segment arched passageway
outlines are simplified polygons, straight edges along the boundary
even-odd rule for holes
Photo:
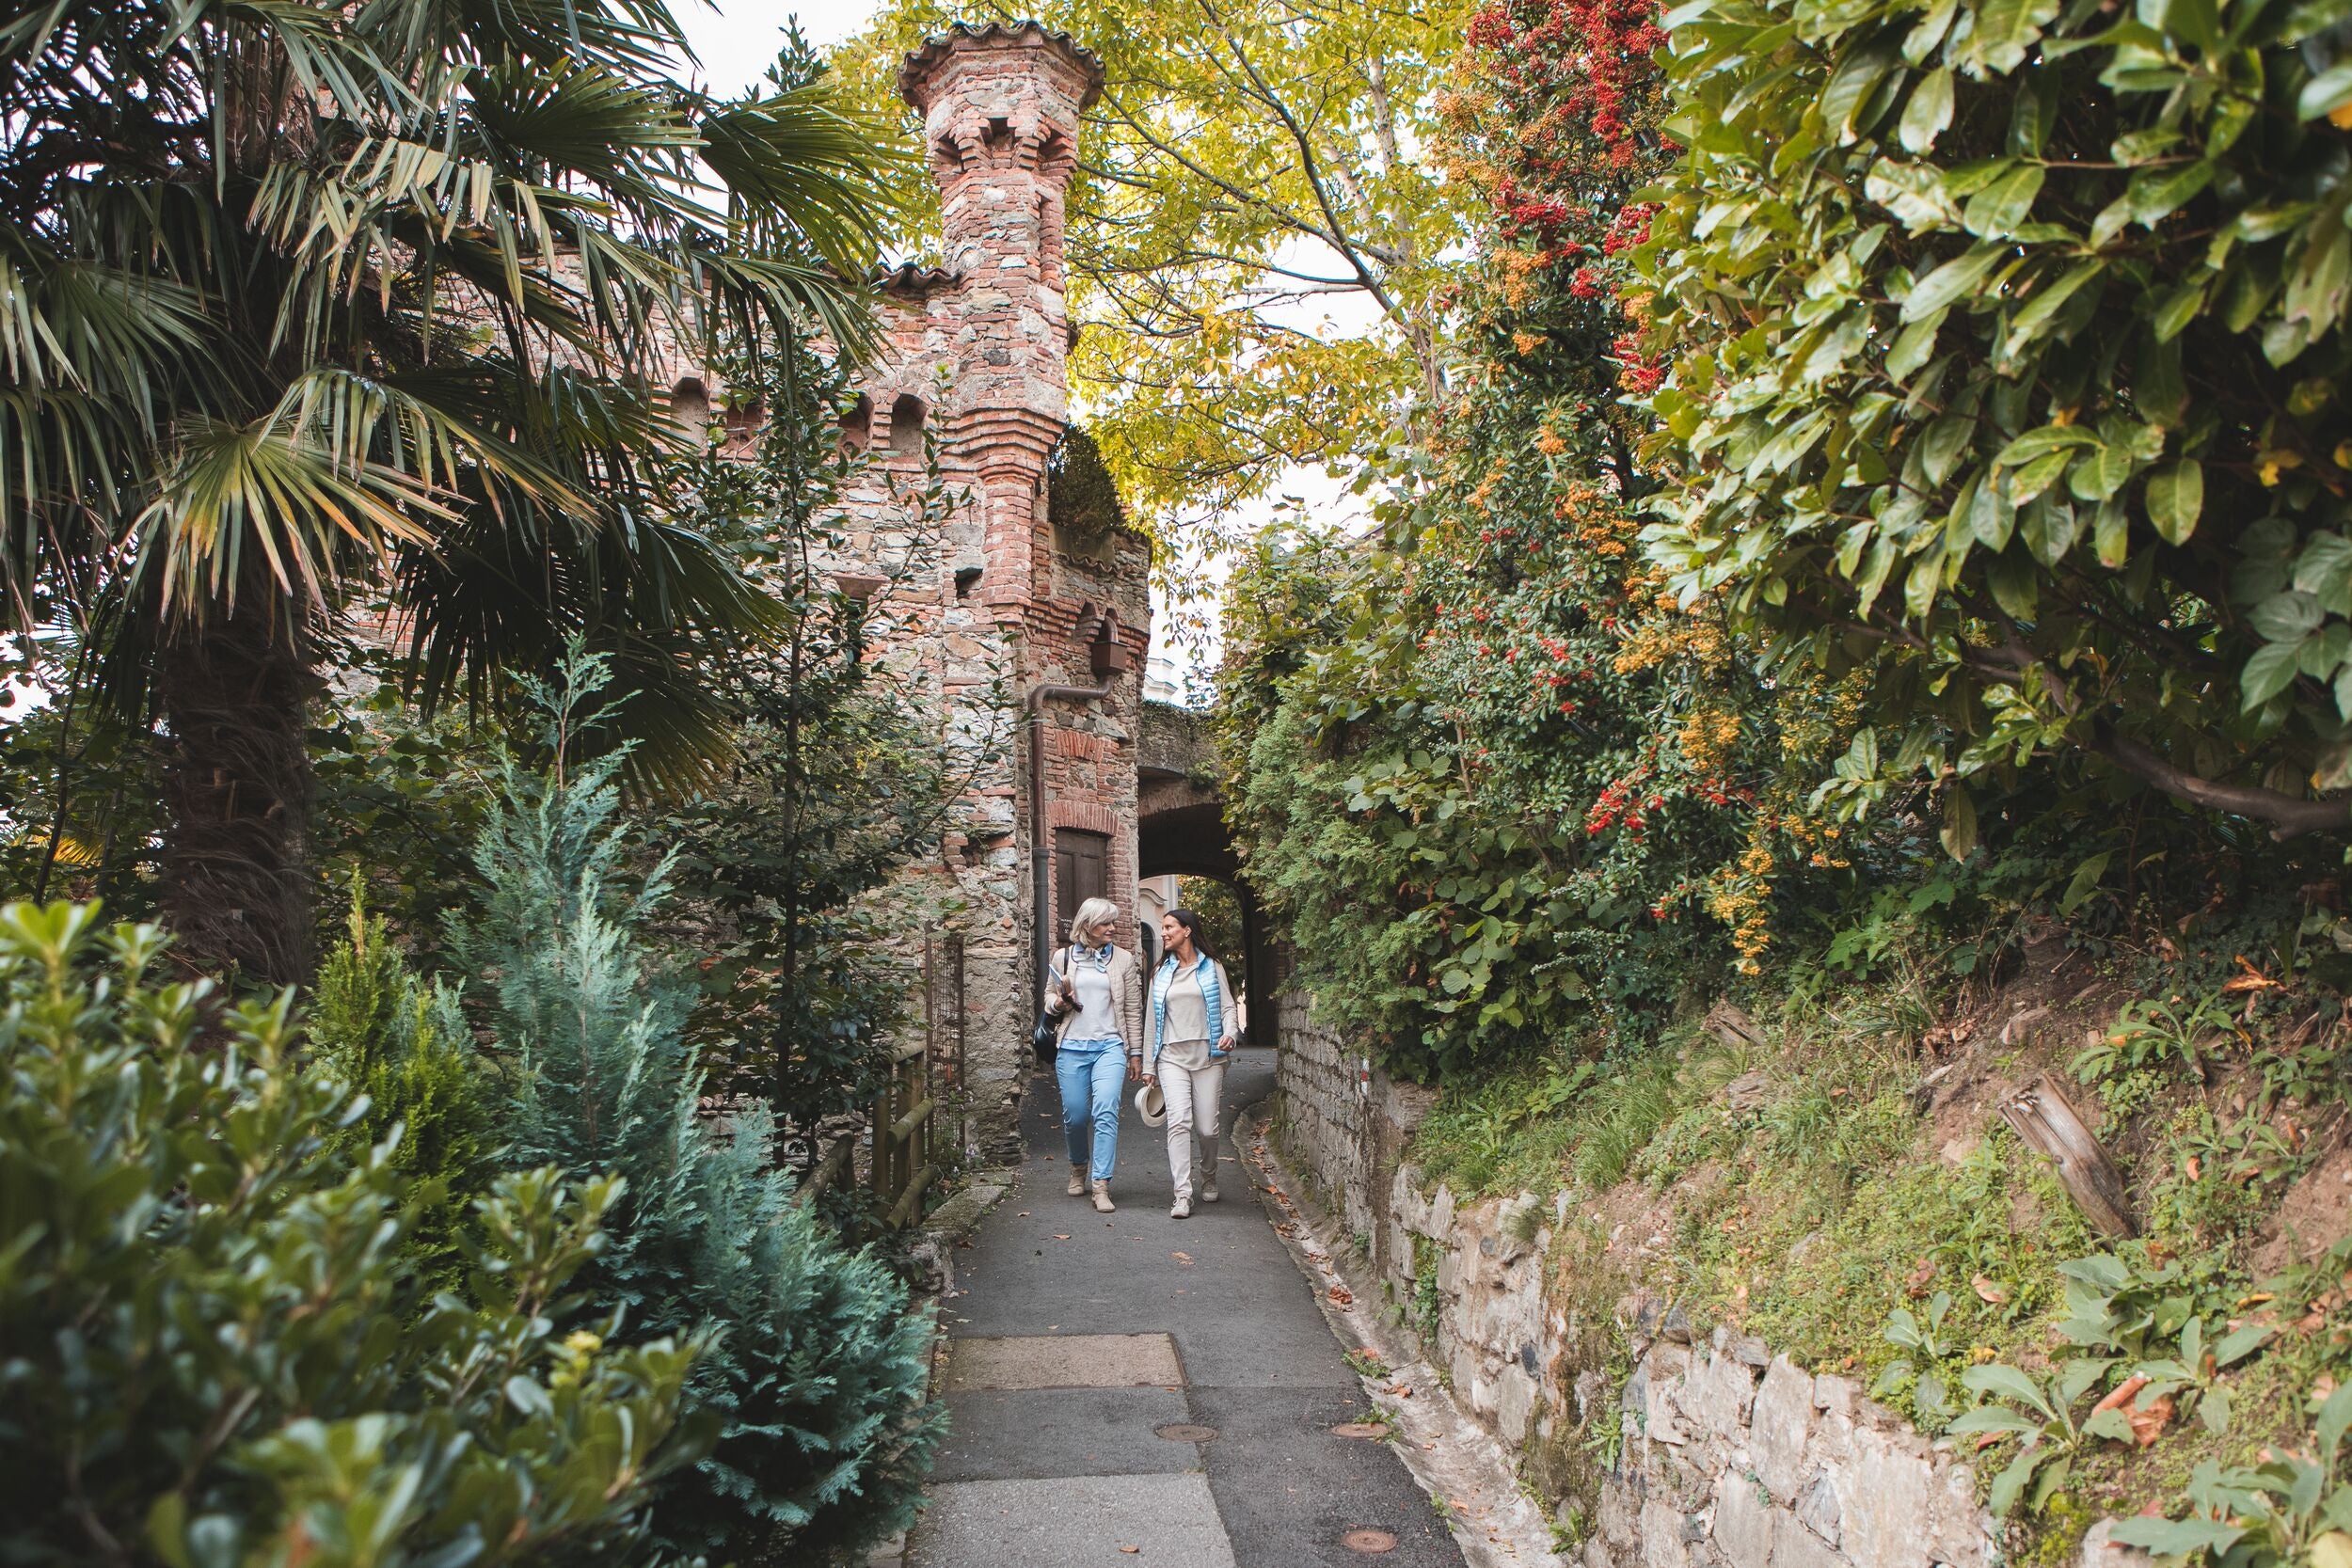
[[[1249,1044],[1271,1047],[1277,1044],[1274,993],[1279,978],[1269,924],[1253,889],[1243,875],[1225,821],[1204,716],[1168,704],[1145,704],[1137,764],[1139,776],[1137,876],[1143,879],[1170,875],[1211,879],[1232,886],[1242,909],[1243,951],[1234,964],[1248,1006]]]

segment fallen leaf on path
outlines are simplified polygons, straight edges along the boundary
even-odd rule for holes
[[[1071,1233],[1055,1233],[1052,1239],[1060,1240],[1067,1240],[1072,1239]]]
[[[1018,1212],[1016,1217],[1030,1217],[1030,1212]]]
[[[1980,1299],[1991,1305],[2004,1305],[2009,1299],[2008,1291],[1980,1273],[1972,1279],[1972,1287]]]
[[[1140,1550],[1139,1545],[1121,1545],[1119,1549],[1122,1554],[1133,1555],[1138,1555]]]
[[[2126,1411],[2126,1417],[2138,1446],[2144,1448],[2152,1446],[2169,1423],[2174,1414],[2174,1402],[2168,1394],[2151,1401],[2145,1408],[2133,1408]]]
[[[1327,1292],[1328,1298],[1334,1305],[1343,1307],[1352,1305],[1354,1299],[1351,1292],[1342,1286],[1334,1284]]]
[[[1915,1299],[1924,1297],[1936,1274],[1936,1266],[1932,1258],[1922,1258],[1905,1279],[1906,1294]]]
[[[1170,1257],[1184,1266],[1191,1266],[1195,1261],[1191,1255],[1186,1252],[1179,1250],[1170,1252]]]

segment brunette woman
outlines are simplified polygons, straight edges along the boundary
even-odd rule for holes
[[[1203,947],[1201,921],[1192,911],[1178,909],[1165,914],[1160,927],[1166,954],[1151,983],[1152,1052],[1142,1078],[1161,1085],[1167,1107],[1166,1130],[1173,1187],[1172,1218],[1189,1217],[1194,1201],[1192,1136],[1198,1128],[1201,1145],[1200,1201],[1217,1202],[1216,1159],[1221,1121],[1221,1093],[1226,1066],[1237,1040],[1235,999],[1224,967]]]

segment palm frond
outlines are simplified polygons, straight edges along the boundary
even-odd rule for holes
[[[78,256],[44,257],[11,227],[0,226],[0,372],[18,386],[33,388],[69,387],[151,405],[156,379],[170,362],[200,348],[205,325],[202,299],[191,289]]]
[[[761,94],[730,103],[707,104],[700,119],[704,157],[730,193],[734,218],[747,232],[752,248],[780,254],[800,250],[821,259],[845,277],[862,277],[879,254],[881,238],[898,204],[894,191],[878,176],[878,163],[903,151],[895,130],[844,113],[834,90],[821,81],[783,92]]]
[[[391,542],[425,543],[429,522],[453,522],[457,516],[428,479],[338,448],[347,432],[335,429],[333,410],[278,410],[243,425],[208,418],[190,420],[178,430],[150,502],[135,523],[134,573],[158,572],[163,598],[172,612],[199,620],[215,604],[232,610],[249,566],[263,569],[278,593],[321,604],[347,572],[346,559],[353,547],[376,560],[387,559]]]

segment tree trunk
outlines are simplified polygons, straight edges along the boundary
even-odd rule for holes
[[[283,601],[268,592],[247,592],[232,614],[215,610],[203,624],[181,628],[164,649],[156,687],[167,735],[164,785],[167,820],[163,856],[163,911],[183,961],[198,971],[230,975],[235,984],[278,986],[309,980],[313,956],[309,824],[314,776],[306,740],[307,705],[316,684],[308,635],[285,624]]]

